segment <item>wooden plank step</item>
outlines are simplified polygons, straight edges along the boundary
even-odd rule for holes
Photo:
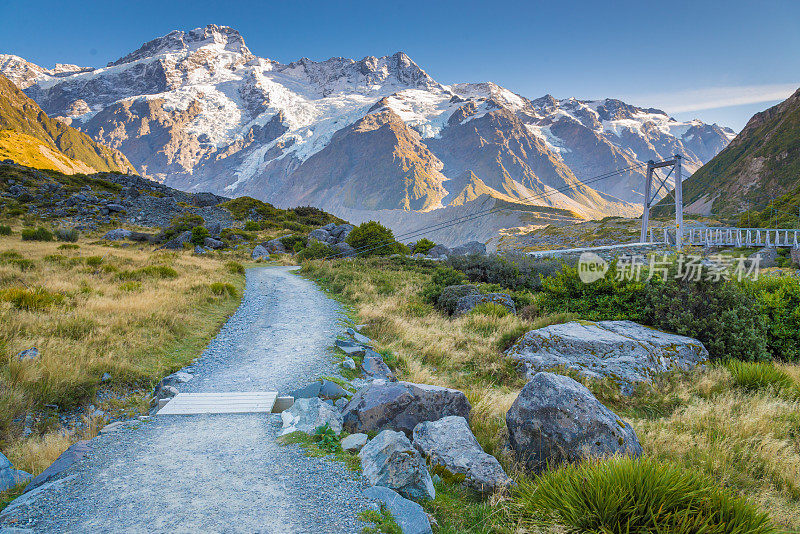
[[[198,414],[211,413],[271,413],[277,397],[277,392],[228,392],[224,393],[180,393],[168,401],[156,414],[160,415]]]

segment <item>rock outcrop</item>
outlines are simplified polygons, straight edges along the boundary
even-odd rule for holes
[[[338,434],[342,431],[342,416],[332,405],[318,398],[298,398],[289,409],[281,412],[283,427],[281,435],[289,434],[297,431],[301,431],[310,435],[314,433],[317,428],[328,424],[333,431]]]
[[[525,367],[529,376],[539,371],[564,366],[590,378],[610,378],[617,381],[624,393],[632,393],[636,383],[649,381],[657,374],[677,369],[686,370],[708,361],[708,352],[700,341],[687,337],[668,333],[646,327],[630,321],[602,321],[598,322],[570,322],[546,327],[528,332],[506,351],[506,355],[520,361]]]
[[[424,460],[418,451],[414,448],[404,433],[390,430],[384,430],[364,446],[359,453],[363,470],[363,475],[372,486],[383,486],[394,490],[410,500],[419,501],[435,498],[435,489]]]
[[[641,455],[642,448],[632,427],[599,402],[586,387],[568,377],[545,372],[535,374],[522,390],[506,415],[506,422],[509,434],[509,443],[518,461],[531,471],[538,472],[547,467],[555,467],[565,462],[576,462],[589,458],[601,458],[616,454]]]
[[[501,293],[491,293],[487,294],[471,293],[458,299],[453,314],[455,318],[468,313],[477,306],[481,304],[490,303],[499,305],[505,308],[512,314],[516,314],[516,308],[513,300],[509,295]]]

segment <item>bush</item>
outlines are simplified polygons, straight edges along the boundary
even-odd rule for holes
[[[237,292],[235,286],[229,283],[214,282],[216,283],[211,283],[209,287],[212,294],[219,296],[236,296]]]
[[[618,457],[602,462],[589,461],[547,472],[534,481],[521,481],[515,493],[515,498],[511,509],[523,525],[553,525],[571,532],[623,533],[716,534],[761,534],[776,532],[767,515],[742,498],[719,486],[712,480],[694,471],[685,470],[673,465],[648,458],[634,459],[627,457]]]
[[[24,241],[52,241],[54,237],[52,233],[48,230],[42,227],[38,227],[35,229],[26,228],[21,231],[21,239]]]
[[[446,263],[452,267],[464,273],[471,282],[494,284],[516,291],[523,290],[530,290],[537,291],[541,289],[543,279],[556,274],[563,268],[564,262],[557,260],[541,260],[532,258],[526,255],[517,254],[504,256],[492,255],[480,255],[452,256],[448,258]]]
[[[360,255],[388,255],[396,253],[405,254],[410,252],[406,246],[396,241],[391,230],[374,221],[368,221],[354,228],[348,236],[346,242],[354,248],[358,250]]]
[[[771,363],[763,362],[747,362],[736,360],[729,360],[725,365],[731,375],[736,386],[749,391],[771,390],[772,392],[779,393],[783,392],[792,396],[800,394],[800,389],[791,376]]]
[[[416,253],[427,254],[427,252],[435,246],[435,243],[430,240],[426,238],[422,238],[413,245],[413,251],[416,255]]]
[[[190,240],[192,244],[200,246],[204,244],[205,239],[210,235],[208,230],[204,227],[200,226],[197,226],[192,229],[192,236]]]
[[[306,237],[295,235],[291,235],[280,238],[280,242],[283,244],[284,248],[288,251],[299,252],[305,247],[306,241]]]
[[[436,304],[444,289],[449,286],[463,285],[465,281],[464,274],[449,267],[437,267],[428,283],[423,288],[420,295],[423,300],[431,304]]]
[[[79,245],[71,244],[63,244],[58,247],[59,250],[76,250],[80,248],[80,246]]]
[[[298,254],[298,259],[301,261],[326,258],[338,254],[337,250],[323,243],[315,241],[308,246],[302,249]]]
[[[11,227],[7,225],[0,225],[0,236],[6,236],[11,235],[12,231]]]
[[[756,282],[750,282],[749,289],[754,293],[762,314],[766,317],[768,332],[767,343],[769,351],[773,358],[789,361],[800,361],[800,296],[800,281],[792,278],[762,278]]]
[[[244,230],[249,231],[254,231],[252,232],[258,231],[262,229],[262,225],[257,222],[253,221],[247,221],[244,226]]]
[[[68,229],[60,228],[55,231],[56,240],[64,242],[78,242],[79,234],[77,230],[73,228]]]
[[[232,274],[245,274],[245,270],[244,266],[240,263],[235,261],[228,261],[225,265],[226,269]]]
[[[9,288],[0,292],[0,300],[9,302],[18,309],[30,311],[39,311],[44,310],[56,304],[62,303],[64,299],[63,295],[50,292],[43,288],[28,289],[26,288]]]
[[[96,267],[100,266],[103,262],[103,258],[99,256],[90,256],[85,259],[87,266]]]
[[[441,310],[450,315],[454,313],[459,299],[470,294],[478,292],[477,288],[473,285],[464,284],[458,285],[446,286],[440,290],[438,298],[436,300],[436,306]]]

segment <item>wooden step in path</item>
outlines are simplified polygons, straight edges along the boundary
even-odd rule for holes
[[[277,392],[222,392],[220,393],[180,393],[168,401],[156,414],[161,415],[208,414],[239,413],[270,413],[278,410],[282,411],[290,407],[293,402],[291,397],[278,397]]]

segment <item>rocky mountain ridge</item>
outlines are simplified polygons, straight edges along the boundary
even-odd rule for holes
[[[359,212],[360,217],[382,219],[387,210],[406,210],[418,214],[469,204],[482,195],[505,201],[566,209],[588,218],[610,215],[637,215],[644,176],[640,163],[682,153],[691,172],[728,144],[732,131],[698,121],[678,122],[659,110],[634,107],[616,100],[590,101],[546,97],[530,100],[492,83],[440,84],[402,52],[387,57],[335,58],[319,62],[305,58],[287,65],[251,54],[238,31],[213,24],[187,32],[176,31],[152,41],[104,68],[56,72],[0,55],[0,71],[7,74],[49,113],[54,114],[97,140],[124,152],[142,173],[175,187],[192,191],[207,190],[232,196],[249,195],[284,207],[310,203],[338,214]],[[622,167],[632,167],[628,172],[607,180],[583,184],[595,176]]]

